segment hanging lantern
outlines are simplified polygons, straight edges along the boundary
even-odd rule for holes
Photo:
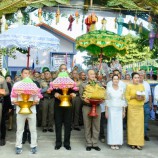
[[[136,14],[135,16],[134,19],[134,27],[136,30],[136,24],[138,19]]]
[[[117,26],[117,18],[114,18],[115,27],[114,27],[116,30]]]
[[[117,31],[118,35],[121,35],[123,30],[123,26],[124,20],[122,16],[122,14],[120,14],[117,20],[118,27]]]
[[[36,65],[40,64],[39,63],[39,60],[37,55],[36,60]]]
[[[78,24],[79,14],[77,10],[75,13],[76,21],[77,25]]]
[[[42,21],[42,8],[39,8],[38,11],[38,15],[39,23],[43,22]]]
[[[1,22],[1,33],[5,31],[6,31],[6,20],[5,15],[2,15]]]
[[[141,22],[139,25],[139,34],[143,33],[142,32],[143,23]]]
[[[88,23],[92,24],[92,19],[90,14],[88,17]]]
[[[106,25],[107,21],[104,17],[101,21],[102,26],[102,30],[106,30]]]
[[[149,34],[149,44],[150,50],[152,50],[154,45],[155,33],[152,29]]]
[[[72,31],[72,24],[75,19],[74,19],[72,15],[70,15],[68,19],[69,23],[69,25],[68,30]]]
[[[96,22],[98,21],[98,17],[94,14],[96,13],[92,13],[90,17],[91,19],[90,31],[92,31],[96,30]]]
[[[132,30],[132,24],[131,19],[128,23],[128,29],[131,30]]]
[[[93,13],[91,14],[92,24],[95,24],[98,20],[97,15],[96,17],[95,13]]]
[[[56,26],[59,22],[60,16],[60,9],[58,8],[56,12]]]
[[[87,27],[87,32],[91,31],[90,30],[90,26],[92,23],[90,14],[85,20],[85,23]]]
[[[5,31],[9,30],[8,29],[8,24],[6,22],[5,27]]]
[[[18,10],[17,14],[18,24],[21,25],[22,25],[23,14],[22,14],[21,10]]]
[[[148,21],[148,28],[151,29],[152,25],[151,27],[152,19],[152,18],[149,14]]]

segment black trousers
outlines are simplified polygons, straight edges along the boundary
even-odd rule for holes
[[[37,116],[37,126],[39,126],[40,127],[42,123],[42,108],[43,100],[40,100],[39,104],[37,105],[36,106],[37,115],[36,113]]]
[[[55,116],[55,123],[56,139],[56,146],[62,146],[62,124],[64,124],[64,146],[70,146],[70,139],[71,131],[72,111],[72,107],[60,107],[59,105],[55,105],[55,110],[54,108]]]
[[[100,126],[100,130],[99,139],[105,139],[105,120],[106,122],[105,117],[105,112],[102,112],[101,115]]]
[[[6,135],[6,125],[7,111],[6,110],[2,110],[2,114],[1,125],[1,139],[5,139]]]

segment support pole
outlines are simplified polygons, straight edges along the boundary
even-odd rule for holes
[[[27,58],[27,68],[29,68],[29,64],[30,56],[30,47],[28,47],[28,51]]]

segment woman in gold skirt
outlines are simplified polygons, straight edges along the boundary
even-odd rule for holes
[[[133,83],[129,84],[126,89],[125,95],[128,105],[127,130],[127,142],[131,147],[133,149],[137,148],[138,150],[142,150],[142,146],[144,146],[144,111],[143,107],[145,99],[144,91],[145,91],[143,84],[140,84],[139,81],[139,74],[134,72],[133,74],[132,72],[132,77]]]

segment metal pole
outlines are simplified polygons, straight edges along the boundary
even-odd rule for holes
[[[103,48],[101,48],[100,60],[99,69],[100,72],[102,64],[102,60],[103,56],[102,58],[103,54],[102,55],[103,51]]]
[[[28,51],[27,58],[27,68],[29,68],[29,64],[30,56],[30,47],[28,47]]]
[[[90,5],[92,8],[93,2],[93,0],[90,0]]]

